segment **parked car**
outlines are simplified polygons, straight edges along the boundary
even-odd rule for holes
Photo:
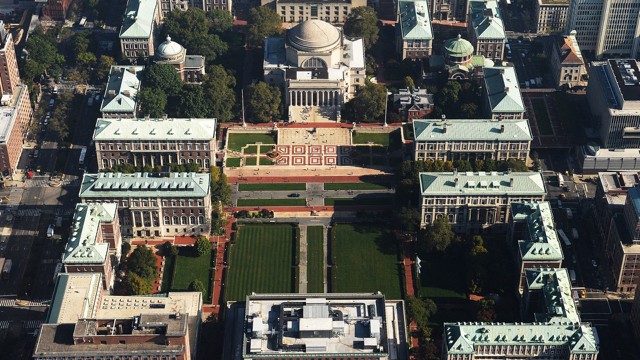
[[[289,194],[288,197],[296,198],[300,197],[300,194],[298,193],[291,193],[293,194]]]

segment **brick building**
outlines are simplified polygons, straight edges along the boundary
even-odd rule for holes
[[[79,195],[81,202],[89,204],[114,203],[118,204],[118,215],[122,234],[127,236],[152,237],[209,234],[211,217],[210,176],[206,173],[177,173],[161,174],[139,173],[128,174],[116,173],[101,173],[97,174],[84,174]]]
[[[468,30],[471,37],[471,42],[475,49],[476,55],[481,55],[495,62],[502,62],[506,40],[506,36],[501,12],[499,8],[497,0],[470,0],[468,5],[469,7],[469,13]]]
[[[419,174],[420,187],[421,227],[428,225],[440,217],[448,217],[454,231],[461,233],[472,233],[481,231],[494,226],[503,227],[509,220],[512,202],[530,202],[543,201],[547,193],[541,173],[515,172],[475,172],[425,172]]]
[[[48,0],[42,8],[42,15],[49,17],[53,20],[60,21],[64,21],[67,15],[67,11],[73,0]]]
[[[147,166],[151,167],[168,165],[173,163],[178,164],[194,163],[206,170],[214,163],[216,147],[216,119],[130,118],[106,119],[98,119],[93,137],[95,147],[98,166],[100,170],[127,163],[142,167]]]
[[[158,0],[128,0],[121,29],[119,35],[122,56],[135,63],[140,58],[145,58],[155,56],[156,37],[159,25],[161,23],[163,14],[159,6]]]
[[[102,274],[102,285],[106,290],[113,287],[115,260],[120,259],[121,240],[120,227],[117,214],[117,205],[113,203],[105,203],[103,204],[77,204],[72,223],[72,227],[62,259],[64,271],[68,273],[79,272],[93,272]]]
[[[21,82],[16,56],[14,41],[10,32],[5,29],[4,22],[0,20],[0,74],[1,92],[3,95],[7,93],[14,93],[16,88]]]
[[[141,86],[142,71],[144,70],[144,66],[112,66],[109,75],[100,110],[102,117],[107,118],[132,118],[136,117],[138,102],[137,96]]]
[[[334,24],[343,24],[350,13],[352,8],[358,7],[367,6],[367,0],[330,0],[326,1],[310,0],[261,0],[260,6],[268,6],[275,10],[284,23],[300,23],[309,20],[322,20]]]
[[[551,46],[551,59],[550,64],[553,77],[556,82],[556,86],[561,86],[565,85],[569,87],[580,86],[586,85],[586,72],[585,63],[579,46],[576,37],[576,32],[572,31],[570,35],[561,37],[559,41],[555,41]]]
[[[547,202],[539,202],[535,203],[512,203],[509,220],[508,243],[516,251],[516,260],[520,270],[519,291],[522,295],[526,282],[526,273],[528,269],[560,268],[564,257],[561,245],[556,232],[551,205]]]
[[[566,28],[569,9],[570,0],[538,0],[534,2],[534,8],[536,32],[540,34],[557,33],[564,33]]]
[[[426,89],[415,88],[413,89],[406,88],[408,89],[400,89],[398,94],[394,94],[393,97],[394,105],[401,117],[403,121],[411,122],[415,119],[425,119],[431,114],[434,108],[434,94],[428,94]]]
[[[512,159],[522,160],[527,162],[532,136],[528,121],[524,119],[497,120],[481,119],[447,119],[446,121],[434,119],[414,120],[413,125],[415,141],[415,147],[414,160],[441,160],[445,161],[466,160],[472,161],[492,159],[498,161]]]
[[[398,3],[398,24],[396,27],[396,50],[403,60],[409,58],[414,60],[426,58],[432,55],[433,32],[429,16],[429,12],[426,0],[400,0]]]
[[[488,67],[484,69],[484,77],[483,110],[486,117],[494,119],[524,119],[526,110],[524,104],[521,94],[516,72],[513,67],[506,66],[504,67]]]
[[[14,94],[3,94],[0,103],[0,170],[3,176],[12,176],[17,168],[22,151],[23,144],[28,131],[29,125],[33,117],[33,111],[31,104],[27,87],[24,84],[14,87]]]

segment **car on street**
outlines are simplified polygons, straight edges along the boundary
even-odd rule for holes
[[[591,259],[593,260],[591,262],[593,267],[597,267],[597,263],[595,259]]]
[[[292,193],[288,195],[288,197],[295,198],[301,197],[300,196],[300,194],[298,193]]]

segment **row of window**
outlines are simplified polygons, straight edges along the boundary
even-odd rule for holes
[[[540,201],[540,198],[518,198],[496,197],[483,196],[485,197],[457,197],[435,198],[423,198],[423,205],[506,205],[510,203],[523,202]]]
[[[153,143],[146,143],[146,141],[139,142],[141,143],[135,142],[131,144],[127,143],[123,144],[117,143],[100,143],[100,150],[109,150],[113,151],[115,149],[119,151],[124,149],[125,151],[134,150],[192,150],[192,144],[188,143],[184,144],[179,142],[173,142],[161,144]],[[206,143],[201,144],[197,143],[193,145],[193,150],[199,151],[200,150],[208,150],[210,146]]]
[[[516,143],[512,142],[504,143],[487,142],[483,143],[449,143],[440,142],[436,143],[418,143],[418,150],[441,150],[445,151],[450,150],[529,150],[529,142],[520,142]]]

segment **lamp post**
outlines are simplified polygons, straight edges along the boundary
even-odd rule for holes
[[[242,111],[242,127],[246,127],[247,126],[245,120],[244,100],[244,89],[242,89],[241,92]]]
[[[388,98],[392,93],[388,91],[386,92],[385,103],[385,109],[384,122],[383,127],[387,127],[388,126],[387,121],[387,113],[388,105],[387,107],[388,102]]]

